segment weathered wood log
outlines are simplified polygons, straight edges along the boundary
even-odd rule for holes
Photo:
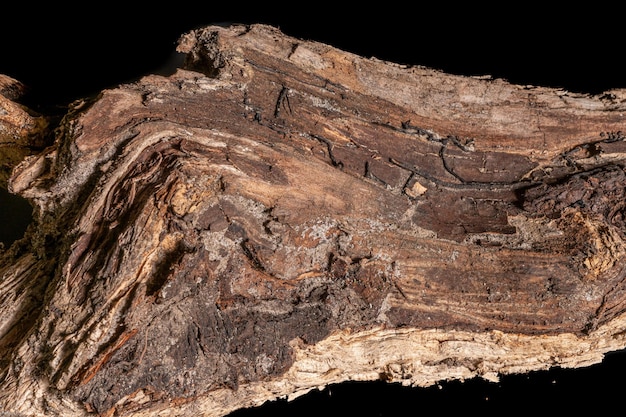
[[[0,409],[25,415],[216,416],[282,396],[293,398],[323,385],[349,380],[384,380],[423,387],[446,379],[486,378],[553,367],[580,367],[601,361],[605,353],[626,347],[625,135],[626,90],[614,90],[595,97],[541,87],[512,85],[502,80],[454,76],[421,67],[408,67],[352,55],[323,44],[291,38],[265,25],[202,28],[182,36],[178,49],[187,55],[185,66],[169,77],[153,75],[74,104],[56,130],[56,143],[37,156],[30,156],[14,169],[8,187],[33,202],[36,219],[25,238],[3,253],[0,265]]]
[[[0,187],[6,188],[8,179],[13,168],[27,156],[40,152],[46,144],[45,140],[48,124],[47,118],[36,114],[25,106],[19,104],[15,101],[26,92],[26,87],[19,81],[0,73]]]

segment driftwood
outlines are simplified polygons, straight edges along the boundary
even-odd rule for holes
[[[15,101],[26,92],[26,87],[19,81],[0,73],[0,187],[7,189],[7,181],[11,173],[12,168],[20,162],[27,156],[40,152],[46,146],[46,134],[48,126],[47,118],[36,114],[31,110]]]
[[[8,189],[32,201],[36,219],[24,238],[3,252],[0,262],[0,409],[21,415],[217,416],[280,397],[293,398],[318,387],[347,380],[380,380],[424,387],[447,379],[486,378],[559,366],[580,367],[601,361],[605,353],[626,347],[625,138],[626,91],[616,89],[594,97],[540,87],[512,85],[502,80],[454,76],[421,67],[408,67],[352,55],[323,44],[290,38],[270,26],[205,27],[181,36],[178,49],[187,55],[184,67],[169,77],[153,75],[73,104],[56,129],[55,143],[14,167]]]

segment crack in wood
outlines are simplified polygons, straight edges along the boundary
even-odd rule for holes
[[[309,133],[308,136],[312,137],[325,145],[327,150],[330,161],[332,166],[340,169],[341,171],[343,168],[343,162],[336,159],[333,153],[333,146],[334,148],[333,142],[321,136],[314,134]]]
[[[285,108],[288,111],[289,115],[293,115],[293,113],[290,102],[289,97],[290,90],[287,87],[283,86],[280,91],[276,103],[274,110],[274,117],[277,118],[280,116],[281,108]]]

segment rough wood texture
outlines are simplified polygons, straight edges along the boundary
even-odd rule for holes
[[[626,139],[623,134],[626,91],[612,91],[593,97],[540,87],[511,85],[503,80],[454,76],[419,67],[406,67],[352,55],[322,44],[293,39],[268,26],[207,27],[182,36],[178,50],[187,54],[186,66],[170,77],[150,76],[74,105],[57,130],[55,145],[21,163],[13,172],[9,189],[31,200],[36,209],[36,221],[25,239],[7,250],[0,261],[0,404],[4,410],[25,415],[216,416],[282,396],[295,397],[318,387],[347,380],[385,380],[423,386],[447,379],[525,372],[554,366],[577,367],[601,361],[604,353],[626,347],[625,183]]]
[[[0,73],[0,187],[7,188],[7,181],[13,168],[27,156],[41,151],[45,144],[45,134],[48,123],[44,117],[36,114],[24,106],[18,104],[15,100],[22,96],[26,90],[25,86],[17,80]]]

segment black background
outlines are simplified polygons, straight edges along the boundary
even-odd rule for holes
[[[30,93],[23,99],[31,108],[43,112],[61,111],[71,101],[160,70],[174,52],[177,39],[185,31],[208,24],[224,22],[273,24],[291,36],[324,42],[357,54],[405,64],[422,65],[456,74],[473,75],[491,75],[514,83],[562,88],[574,92],[597,94],[609,89],[626,87],[623,59],[626,38],[621,11],[594,4],[573,3],[554,9],[510,2],[486,6],[470,1],[461,6],[443,3],[358,3],[346,6],[340,3],[295,2],[278,5],[270,3],[177,3],[148,3],[140,7],[135,5],[92,2],[72,6],[55,4],[11,3],[11,10],[0,5],[0,71],[29,85]],[[503,376],[498,384],[477,379],[461,382],[448,382],[427,388],[409,388],[383,383],[346,383],[311,393],[292,402],[276,401],[257,409],[236,411],[233,416],[342,415],[348,407],[351,415],[364,416],[421,415],[435,410],[444,415],[460,412],[489,414],[566,412],[594,410],[598,415],[620,407],[625,385],[622,381],[626,371],[626,352],[608,354],[603,364],[575,370],[556,369],[521,375]],[[28,206],[11,204],[7,195],[0,193],[0,241],[9,242],[23,233]]]

